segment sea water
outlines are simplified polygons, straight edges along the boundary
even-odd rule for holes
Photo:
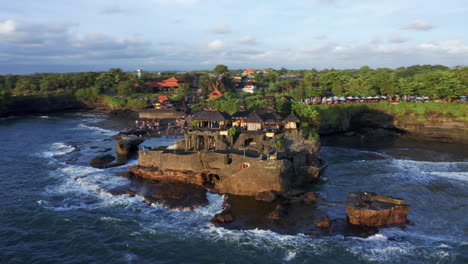
[[[222,209],[223,196],[208,193],[209,205],[195,210],[168,210],[159,206],[144,204],[142,196],[112,196],[109,191],[115,188],[130,186],[130,179],[115,176],[119,172],[125,171],[125,166],[108,169],[95,169],[88,165],[90,158],[103,153],[97,151],[114,148],[115,141],[110,137],[119,131],[97,125],[107,117],[93,114],[69,114],[8,119],[0,120],[0,263],[468,263],[468,159],[464,145],[435,143],[425,144],[403,143],[380,149],[367,149],[337,146],[322,147],[321,157],[329,163],[321,182],[311,188],[327,200],[339,202],[329,207],[329,215],[333,219],[346,217],[343,201],[350,191],[370,191],[403,198],[412,206],[409,216],[410,224],[403,228],[383,228],[376,234],[367,238],[336,236],[312,237],[305,235],[280,235],[268,230],[228,230],[210,225],[209,220]],[[149,140],[142,144],[147,146],[172,145],[175,138],[163,137]]]

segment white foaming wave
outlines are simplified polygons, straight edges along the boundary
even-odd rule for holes
[[[424,181],[429,181],[440,177],[454,180],[463,181],[468,181],[468,162],[437,162],[419,161],[409,160],[393,159],[388,165],[400,172],[405,172],[405,175],[413,179],[418,179]]]
[[[393,159],[393,157],[387,153],[374,151],[357,149],[351,148],[331,147],[322,147],[320,152],[324,152],[324,154],[330,155],[332,156],[336,154],[340,155],[353,156],[365,154],[375,155],[381,157],[388,159]]]
[[[64,143],[58,142],[59,143],[55,143],[51,144],[50,149],[50,150],[42,152],[41,155],[42,157],[51,158],[55,156],[59,156],[67,154],[75,150],[75,147],[68,145]]]
[[[284,261],[288,262],[294,259],[295,258],[297,253],[293,251],[288,251],[286,257],[285,256]]]
[[[375,235],[365,238],[352,237],[347,243],[348,247],[347,250],[355,255],[362,257],[367,261],[386,262],[397,262],[404,263],[406,258],[410,258],[415,257],[415,252],[419,252],[421,256],[430,258],[431,262],[444,261],[448,258],[452,259],[457,254],[444,251],[453,248],[447,244],[453,243],[458,244],[458,239],[451,237],[442,237],[411,232],[397,228],[385,228]],[[389,241],[388,237],[397,238]]]
[[[1,118],[0,117],[0,121],[8,120],[17,118],[17,116],[10,116]]]
[[[468,172],[427,172],[427,174],[438,176],[440,177],[447,178],[455,180],[468,182]]]
[[[104,129],[99,127],[87,125],[88,124],[79,124],[78,127],[78,129],[84,129],[91,130],[102,135],[105,135],[112,136],[118,133],[117,131],[113,131],[108,129]]]

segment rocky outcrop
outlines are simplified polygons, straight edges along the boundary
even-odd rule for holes
[[[354,225],[373,226],[381,226],[395,224],[404,224],[408,223],[407,216],[411,206],[406,204],[404,200],[387,196],[378,195],[376,193],[360,192],[349,193],[346,199],[346,208],[349,222]]]
[[[414,115],[404,115],[406,116],[395,117],[394,124],[396,128],[408,132],[412,136],[426,140],[448,142],[459,142],[468,143],[468,121],[448,117],[438,116],[435,115],[421,119]]]
[[[177,209],[181,210],[186,209],[190,209],[192,210],[198,207],[208,205],[208,200],[206,195],[206,191],[203,187],[191,184],[180,184],[162,183],[161,190],[150,197],[145,197],[145,202],[150,204],[154,203],[159,204],[169,209]]]
[[[198,173],[188,170],[160,170],[156,167],[133,166],[129,166],[129,169],[132,174],[137,175],[144,178],[157,181],[172,182],[176,182],[189,183],[204,186],[206,183],[206,173]]]
[[[122,138],[116,141],[116,151],[118,155],[129,157],[130,156],[137,153],[138,149],[138,146],[145,140],[137,136],[131,135],[128,136],[122,136]]]
[[[104,154],[106,155],[100,155],[94,158],[90,161],[90,165],[95,168],[99,168],[101,169],[110,167],[112,162],[116,159],[115,157],[109,154]]]

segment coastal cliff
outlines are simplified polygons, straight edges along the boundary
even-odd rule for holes
[[[319,110],[321,121],[318,134],[325,135],[355,131],[361,131],[364,129],[385,129],[404,133],[411,137],[431,141],[455,142],[468,143],[468,105],[460,105],[440,104],[438,112],[423,104],[415,104],[421,109],[397,109],[397,107],[405,108],[408,104],[402,106],[385,104],[365,105],[330,106]],[[455,114],[449,111],[451,107],[456,109]]]
[[[46,113],[59,112],[87,109],[87,105],[84,104],[76,99],[73,95],[63,94],[53,94],[51,95],[35,95],[25,96],[11,97],[8,101],[3,109],[0,108],[0,117],[4,117],[12,115],[44,114]]]

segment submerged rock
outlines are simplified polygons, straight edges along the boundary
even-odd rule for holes
[[[95,168],[101,168],[99,169],[108,168],[112,162],[116,159],[115,157],[109,154],[104,154],[106,155],[100,155],[94,158],[90,161],[90,165]]]
[[[234,221],[234,218],[232,214],[228,211],[224,211],[220,213],[215,215],[210,221],[212,223],[216,225],[218,224],[225,223],[229,223]]]
[[[406,204],[404,200],[388,196],[384,196],[369,192],[354,192],[349,194],[346,199],[346,208],[348,215],[349,222],[354,225],[373,226],[379,226],[395,224],[408,224],[407,215],[411,207],[410,205]]]
[[[325,216],[325,217],[317,219],[313,221],[314,225],[321,228],[329,228],[331,224],[331,220],[330,220],[329,216]]]
[[[163,206],[169,209],[194,209],[201,206],[206,206],[209,202],[206,195],[206,191],[203,187],[191,184],[179,183],[160,183],[159,185],[160,191],[148,197],[145,197],[145,202],[149,204],[155,203]]]
[[[128,195],[130,197],[134,197],[137,193],[134,191],[126,189],[115,189],[108,191],[113,195]]]

